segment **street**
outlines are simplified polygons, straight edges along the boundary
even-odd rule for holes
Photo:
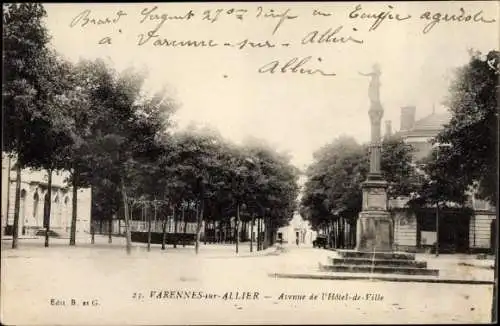
[[[44,248],[40,240],[21,240],[19,250],[9,249],[10,242],[2,240],[2,322],[7,324],[88,324],[266,324],[345,323],[468,323],[489,322],[492,285],[442,284],[331,280],[283,279],[268,277],[269,273],[285,271],[298,273],[313,269],[332,253],[326,250],[291,246],[278,251],[273,248],[250,255],[248,244],[241,244],[239,257],[235,257],[233,245],[202,245],[199,256],[195,256],[193,247],[162,250],[155,244],[148,253],[144,244],[135,244],[131,256],[126,255],[122,238],[113,238],[113,244],[106,244],[106,237],[97,237],[94,246],[83,240],[74,247],[68,247],[65,240],[52,240],[52,247]]]

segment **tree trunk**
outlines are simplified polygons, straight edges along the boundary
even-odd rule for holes
[[[494,323],[496,323],[498,319],[498,246],[495,247],[497,248],[492,248],[494,251],[495,257],[493,269],[494,269],[494,280],[495,284],[493,285],[492,298],[491,320]]]
[[[91,231],[90,229],[91,235],[91,244],[94,244],[95,242],[95,223],[92,223],[95,221],[92,221],[91,226]]]
[[[162,215],[164,216],[162,226],[162,245],[161,249],[164,250],[165,250],[166,244],[166,228],[168,215],[169,214],[165,213]]]
[[[335,248],[338,249],[339,247],[339,223],[338,218],[335,222],[334,220],[334,232],[335,244]]]
[[[200,200],[199,209],[197,205],[197,217],[196,234],[195,249],[195,253],[198,254],[199,252],[199,247],[201,232],[201,226],[203,218],[204,207],[204,203],[203,200]]]
[[[268,241],[269,243],[268,234],[268,222],[266,217],[264,214],[263,221],[264,230],[263,239],[263,250],[267,249],[268,247]]]
[[[259,217],[257,220],[257,251],[258,251],[262,250],[262,246],[261,239],[262,241],[261,232],[261,225],[262,219]]]
[[[185,247],[186,243],[187,226],[187,218],[186,220],[183,216],[184,222],[183,233],[183,237],[182,244],[183,242],[183,247]],[[184,215],[184,210],[183,213]],[[189,216],[189,211],[188,214]]]
[[[147,219],[148,226],[147,243],[147,251],[149,252],[151,249],[151,227],[152,225],[151,216],[150,212],[148,215],[147,206],[146,204],[144,207],[145,214]]]
[[[176,213],[176,205],[173,206],[174,224],[174,245],[173,243],[174,248],[177,248],[178,234],[178,216]],[[183,215],[182,217],[184,217]]]
[[[332,221],[330,227],[330,232],[332,235],[332,248],[336,249],[336,245],[335,228],[335,221]]]
[[[356,220],[355,220],[351,222],[351,229],[350,227],[351,235],[351,240],[352,238],[351,244],[351,248],[355,248],[356,244]]]
[[[245,221],[241,221],[240,238],[240,242],[244,242],[246,239],[245,233],[246,225],[245,226],[246,222]]]
[[[126,250],[127,254],[131,255],[131,238],[130,225],[129,218],[128,201],[124,182],[123,177],[122,177],[120,181],[121,185],[121,189],[122,197],[124,208],[125,232],[126,230]]]
[[[217,243],[221,243],[222,241],[222,234],[221,229],[222,231],[221,224],[222,226],[221,221],[220,219],[219,221],[217,221],[215,228],[218,229],[217,238],[216,236],[216,241]],[[220,218],[222,218],[221,216]]]
[[[239,230],[240,212],[240,206],[238,202],[237,207],[237,211],[235,225],[235,236],[236,250],[236,254],[238,254],[239,250],[239,235],[238,228]]]
[[[10,195],[11,189],[10,191],[11,185],[11,180],[10,176],[11,166],[11,156],[9,155],[7,155],[8,162],[7,171],[7,183],[6,196],[7,200],[6,205],[6,214],[4,218],[6,219],[6,227],[8,224],[8,218],[10,210]],[[4,230],[1,231],[4,232]]]
[[[70,246],[75,246],[76,244],[76,233],[77,213],[77,202],[78,186],[77,188],[78,182],[78,171],[75,169],[73,169],[72,188],[72,217],[71,221],[70,240]]]
[[[14,212],[13,231],[13,235],[12,248],[15,249],[18,247],[18,236],[19,220],[20,206],[21,184],[21,168],[19,162],[16,162],[16,182],[15,197]],[[8,172],[10,176],[10,169]],[[7,215],[8,217],[8,213],[7,211]]]
[[[205,246],[207,243],[207,236],[208,222],[205,222],[204,225],[204,238],[203,240]]]
[[[339,245],[341,249],[344,249],[344,231],[343,218],[341,217],[339,217]]]
[[[250,236],[250,252],[253,252],[253,245],[254,237],[254,233],[255,217],[253,213],[252,215],[251,225]]]
[[[333,221],[329,221],[331,222],[326,225],[326,229],[328,230],[328,236],[330,244],[330,248],[334,248],[335,250],[335,241],[333,231]]]
[[[111,214],[108,220],[108,243],[111,244],[112,242],[112,231],[113,215],[115,214]]]
[[[346,248],[350,249],[350,240],[351,242],[350,235],[350,225],[346,219],[345,224],[345,232],[346,244]]]
[[[47,214],[46,218],[45,239],[45,247],[49,247],[49,236],[50,228],[51,208],[51,204],[52,198],[51,200],[52,192],[52,171],[50,168],[48,171],[48,189],[47,194],[48,198],[46,211],[45,209],[43,214]]]
[[[230,229],[230,222],[226,221],[224,224],[224,243],[227,243],[228,239],[228,236],[230,232],[229,233]]]
[[[347,225],[346,220],[347,219],[343,218],[343,243],[344,249],[346,249],[348,245],[347,232],[346,234],[347,230]]]

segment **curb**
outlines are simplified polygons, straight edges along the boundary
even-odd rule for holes
[[[342,275],[325,275],[303,274],[274,273],[268,274],[269,277],[280,278],[306,279],[327,280],[364,280],[375,281],[398,282],[431,283],[456,284],[465,284],[488,285],[494,285],[495,281],[471,280],[447,279],[434,279],[418,278],[398,277],[370,276]]]
[[[281,254],[282,250],[278,248],[267,248],[267,249],[259,251],[255,251],[254,253],[246,253],[228,256],[209,256],[205,258],[208,258],[213,259],[234,258],[252,258],[270,256],[277,256]]]

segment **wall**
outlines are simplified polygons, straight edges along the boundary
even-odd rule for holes
[[[496,218],[496,214],[489,212],[478,212],[475,216],[471,217],[470,222],[469,247],[476,249],[490,249],[491,234],[490,229],[492,220]]]
[[[409,213],[400,210],[396,210],[391,212],[394,222],[394,245],[397,250],[414,249],[417,245],[417,220],[414,214],[408,215]]]
[[[48,176],[46,171],[40,170],[23,169],[21,172],[21,191],[22,195],[20,205],[19,235],[32,235],[38,230],[43,228],[44,199],[47,192],[47,184]],[[52,178],[51,209],[51,215],[50,228],[62,236],[69,234],[71,225],[72,203],[72,189],[65,187],[65,179],[68,175],[68,172],[54,172]],[[16,172],[13,170],[8,171],[8,159],[4,156],[2,160],[2,234],[4,234],[6,229],[6,225],[13,226],[15,205]],[[91,189],[79,189],[77,207],[77,233],[89,232],[90,226],[91,202]],[[11,168],[15,162],[15,159],[11,159]],[[10,173],[10,186],[8,183]]]
[[[278,229],[278,234],[281,233],[282,235],[283,243],[296,244],[296,232],[299,232],[299,244],[311,245],[313,240],[316,238],[316,232],[311,229],[309,223],[302,218],[299,213],[295,213],[293,217],[288,226],[285,226]],[[277,240],[279,239],[277,236]]]

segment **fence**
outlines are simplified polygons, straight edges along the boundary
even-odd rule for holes
[[[95,234],[109,234],[109,220],[99,220],[97,221],[93,221],[92,224]],[[117,219],[112,221],[111,226],[111,235],[125,235],[125,224],[124,220]],[[131,232],[148,232],[148,221],[143,221],[131,220],[130,225]],[[184,226],[186,226],[185,233],[192,234],[196,233],[196,222],[189,222],[185,224],[179,221],[177,224],[177,233],[184,233]],[[151,232],[156,233],[163,233],[163,221],[159,220],[152,220],[151,223]],[[175,233],[175,224],[173,220],[167,220],[166,229],[166,233]]]

